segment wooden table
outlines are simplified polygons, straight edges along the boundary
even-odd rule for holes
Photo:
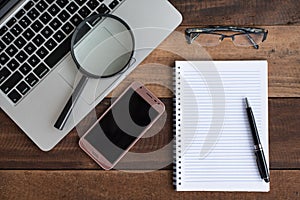
[[[184,16],[183,24],[156,50],[120,85],[119,90],[125,87],[134,80],[155,84],[148,84],[150,89],[163,100],[167,108],[167,119],[163,129],[156,135],[150,138],[139,141],[131,151],[138,152],[150,152],[161,148],[172,140],[172,93],[165,86],[172,86],[172,72],[175,60],[180,59],[206,60],[210,58],[201,54],[182,56],[166,50],[166,48],[176,49],[182,52],[188,52],[188,46],[184,45],[183,31],[187,27],[215,25],[257,26],[269,29],[269,37],[258,49],[236,47],[228,40],[224,41],[217,47],[205,48],[213,60],[231,60],[266,59],[269,63],[269,131],[271,182],[271,191],[267,193],[194,192],[174,192],[172,185],[172,166],[168,165],[162,169],[146,173],[127,172],[118,170],[108,171],[103,171],[84,153],[79,149],[77,132],[75,129],[50,152],[41,152],[4,113],[0,110],[0,199],[163,199],[300,199],[300,8],[300,0],[294,0],[264,0],[260,1],[252,0],[245,1],[229,0],[170,0]],[[110,98],[108,96],[96,109],[98,116],[109,106]],[[80,126],[81,132],[93,122],[93,117],[87,116]],[[162,155],[152,162],[168,161],[170,155]],[[175,37],[182,35],[180,39]]]

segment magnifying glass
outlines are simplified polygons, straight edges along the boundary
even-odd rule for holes
[[[65,106],[57,120],[54,127],[62,131],[70,115],[75,104],[89,79],[92,78],[97,79],[111,77],[125,71],[133,56],[135,43],[133,33],[127,23],[117,16],[109,14],[99,14],[97,15],[93,15],[87,18],[77,26],[73,34],[71,42],[71,54],[79,71],[81,72],[82,77]]]

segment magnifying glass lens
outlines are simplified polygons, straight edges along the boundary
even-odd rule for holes
[[[81,79],[74,90],[72,95],[69,99],[58,118],[54,126],[61,131],[71,113],[74,106],[87,82],[89,78],[104,78],[113,76],[123,71],[129,64],[133,55],[134,49],[134,38],[129,26],[121,19],[116,16],[107,14],[100,14],[98,15],[90,16],[82,22],[79,25],[75,30],[72,37],[71,46],[71,53],[77,67],[82,74],[83,75]]]
[[[124,22],[117,18],[110,16],[95,16],[89,18],[79,25],[73,37],[73,57],[80,71],[89,76],[97,78],[104,77],[110,77],[122,71],[129,63],[132,57],[134,46],[134,42],[132,33],[128,26]]]

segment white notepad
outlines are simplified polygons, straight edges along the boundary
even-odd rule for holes
[[[268,82],[267,61],[177,61],[175,69],[175,100],[176,104],[175,109],[175,135],[176,137],[174,161],[175,166],[174,175],[174,184],[177,191],[256,191],[267,192],[270,188],[270,184],[261,179],[256,162],[253,140],[246,112],[245,97],[247,97],[252,108],[268,165],[269,167],[268,139]]]

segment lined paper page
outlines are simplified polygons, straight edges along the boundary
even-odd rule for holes
[[[247,97],[253,110],[261,140],[268,163],[268,128],[267,61],[204,61],[194,62],[178,61],[176,65],[175,76],[176,84],[176,172],[177,190],[192,191],[269,191],[269,184],[264,182],[261,178],[258,169],[254,153],[253,140],[246,112],[245,97]]]

